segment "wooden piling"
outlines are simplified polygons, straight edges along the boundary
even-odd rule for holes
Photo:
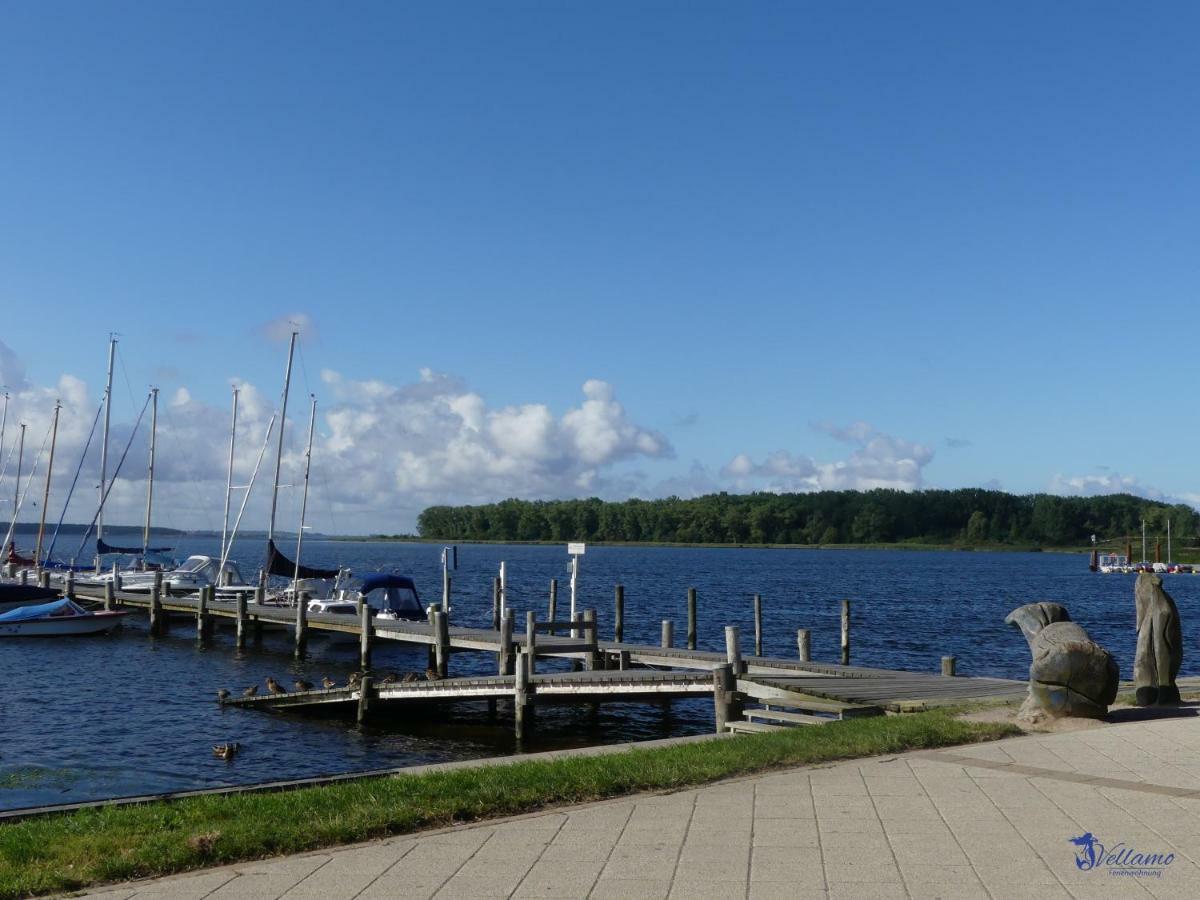
[[[556,578],[550,579],[549,592],[548,615],[548,621],[552,623],[556,620],[557,606],[558,583]],[[552,627],[549,633],[555,635],[555,631]]]
[[[104,594],[103,607],[105,611],[110,611],[113,609],[114,605],[115,594],[113,584],[110,582],[104,584]]]
[[[452,580],[448,566],[443,572],[442,610],[448,615],[450,611],[451,604]]]
[[[492,630],[499,630],[501,626],[500,595],[500,579],[496,576],[493,580],[493,595],[492,618]]]
[[[740,643],[740,628],[736,626],[725,626],[725,632],[727,659],[735,676],[743,674],[746,670],[742,659]]]
[[[696,649],[697,643],[697,593],[695,587],[689,587],[687,594],[687,613],[688,617],[687,634],[687,647],[690,651]]]
[[[73,570],[68,570],[65,583],[65,596],[73,601],[75,600],[75,576]]]
[[[736,678],[732,665],[726,664],[713,669],[714,724],[716,733],[725,733],[727,723],[741,717],[741,706],[736,689]]]
[[[671,648],[673,645],[673,622],[670,620],[662,620],[661,627],[661,644],[662,648]]]
[[[22,586],[28,586],[28,569],[22,569],[19,574],[19,584]]]
[[[583,621],[591,626],[583,630],[585,639],[588,643],[590,652],[585,664],[587,669],[594,670],[602,668],[603,664],[598,646],[597,612],[593,607],[583,611]]]
[[[525,653],[527,657],[531,675],[536,671],[536,614],[531,610],[527,611],[526,624]]]
[[[841,665],[849,665],[850,661],[850,599],[843,599],[841,606]]]
[[[618,583],[615,587],[615,605],[614,628],[614,641],[618,643],[623,642],[624,630],[624,586]]]
[[[359,683],[359,694],[357,710],[357,723],[361,725],[365,722],[369,712],[370,696],[372,688],[372,677],[364,670]]]
[[[245,636],[247,607],[246,594],[239,590],[236,596],[236,619],[235,648],[242,649],[245,645]]]
[[[513,619],[511,610],[506,610],[500,622],[500,643],[501,647],[498,657],[498,675],[513,675],[514,662],[513,637]]]
[[[448,629],[448,614],[443,610],[437,610],[434,615],[435,651],[435,659],[436,671],[440,678],[448,678],[448,666],[450,654],[450,645]]]
[[[43,588],[49,589],[50,584],[50,572],[46,570],[42,570],[39,574],[39,585]]]
[[[759,657],[763,656],[763,638],[762,615],[762,600],[760,594],[755,594],[753,599],[754,611],[755,639],[755,656]]]
[[[254,601],[257,608],[261,609],[265,599],[265,589],[264,580],[260,571],[260,582],[255,589],[254,596]],[[254,618],[252,631],[253,639],[256,644],[261,643],[263,636],[263,625],[257,614]]]
[[[114,562],[112,569],[112,582],[114,591],[118,591],[122,588],[120,571],[118,562]]]
[[[630,652],[626,650],[622,650],[617,653],[618,669],[624,671],[631,668]]]
[[[371,665],[372,643],[374,632],[372,610],[369,604],[364,603],[360,615],[360,669],[365,672],[369,670]]]
[[[956,657],[952,655],[941,657],[941,675],[951,677],[956,675]]]
[[[196,612],[196,634],[197,640],[204,640],[207,635],[208,619],[208,605],[213,589],[211,586],[204,586],[199,590]]]
[[[809,629],[797,629],[797,637],[799,656],[800,662],[809,662],[811,659],[811,633]]]
[[[167,624],[162,605],[162,591],[163,579],[161,571],[155,571],[151,595],[150,616],[150,634],[157,636],[163,636],[167,631]]]
[[[297,597],[297,603],[295,625],[295,645],[294,652],[297,657],[304,656],[307,640],[307,609],[310,596],[308,592],[300,592]]]
[[[529,704],[529,691],[528,687],[529,669],[526,656],[522,654],[516,661],[515,670],[514,704],[514,725],[516,738],[520,740],[524,737],[525,731],[527,708]],[[511,616],[507,620],[511,622]]]

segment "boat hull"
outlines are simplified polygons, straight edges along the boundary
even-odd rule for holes
[[[0,622],[0,637],[45,637],[71,635],[83,635],[107,632],[120,624],[122,620],[129,613],[122,611],[102,611],[84,616],[49,617],[9,623]]]

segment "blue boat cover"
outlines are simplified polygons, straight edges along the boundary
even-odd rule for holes
[[[360,590],[363,595],[380,588],[402,588],[410,590],[416,593],[416,587],[412,578],[405,576],[387,573],[376,573],[364,576]]]
[[[66,608],[71,601],[67,597],[63,599],[49,603],[20,607],[0,615],[0,623],[23,621],[45,617]]]

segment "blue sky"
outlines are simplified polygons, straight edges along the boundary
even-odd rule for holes
[[[322,418],[321,432],[339,472],[381,467],[376,501],[346,501],[375,526],[408,519],[425,503],[530,493],[548,495],[828,486],[997,484],[1010,491],[1131,489],[1200,499],[1191,450],[1197,274],[1197,11],[1193,4],[1052,3],[218,4],[37,2],[0,7],[0,288],[9,381],[22,381],[29,410],[69,372],[95,397],[102,381],[106,332],[117,329],[131,389],[116,392],[127,423],[146,383],[188,392],[176,418],[220,422],[232,377],[277,394],[283,347],[264,338],[263,323],[307,316],[300,384],[343,412],[343,428]],[[409,427],[382,433],[358,425],[478,395],[490,417],[511,408],[544,407],[553,417],[516,417],[519,434],[459,456],[447,422],[421,434],[399,472]],[[603,426],[620,437],[603,452],[567,420],[589,379],[605,382]],[[192,466],[196,480],[223,479],[217,463]],[[448,379],[419,382],[422,367]]]

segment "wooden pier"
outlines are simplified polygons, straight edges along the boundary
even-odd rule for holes
[[[155,634],[167,631],[172,618],[194,619],[197,637],[210,640],[217,621],[234,623],[239,646],[247,633],[261,634],[264,628],[291,631],[297,654],[303,654],[310,631],[339,633],[358,637],[362,683],[343,687],[226,699],[227,705],[259,709],[355,708],[360,721],[377,709],[418,702],[487,701],[492,709],[498,701],[511,701],[517,734],[522,735],[535,703],[571,701],[595,702],[664,701],[687,697],[712,696],[717,730],[761,731],[801,724],[818,724],[855,715],[910,712],[932,706],[984,700],[1020,700],[1028,687],[1021,681],[899,671],[760,655],[742,656],[738,628],[726,627],[726,652],[696,650],[690,615],[687,648],[675,647],[668,627],[660,645],[599,640],[594,610],[578,614],[572,621],[538,622],[533,612],[526,613],[523,633],[516,633],[511,609],[499,617],[498,628],[454,626],[436,604],[425,623],[381,618],[364,606],[358,616],[308,612],[304,602],[292,607],[248,603],[244,595],[235,602],[215,602],[209,588],[192,597],[101,590],[80,585],[75,596],[114,607],[148,610]],[[372,680],[371,653],[380,640],[427,646],[434,680],[384,684]],[[448,678],[451,655],[467,652],[495,654],[497,675]],[[570,659],[575,672],[538,672],[539,659]],[[807,658],[807,632],[799,632],[799,653]],[[848,635],[843,631],[843,659],[848,655]],[[761,648],[760,625],[755,634],[755,649]],[[617,593],[617,610],[623,612],[623,597]]]

